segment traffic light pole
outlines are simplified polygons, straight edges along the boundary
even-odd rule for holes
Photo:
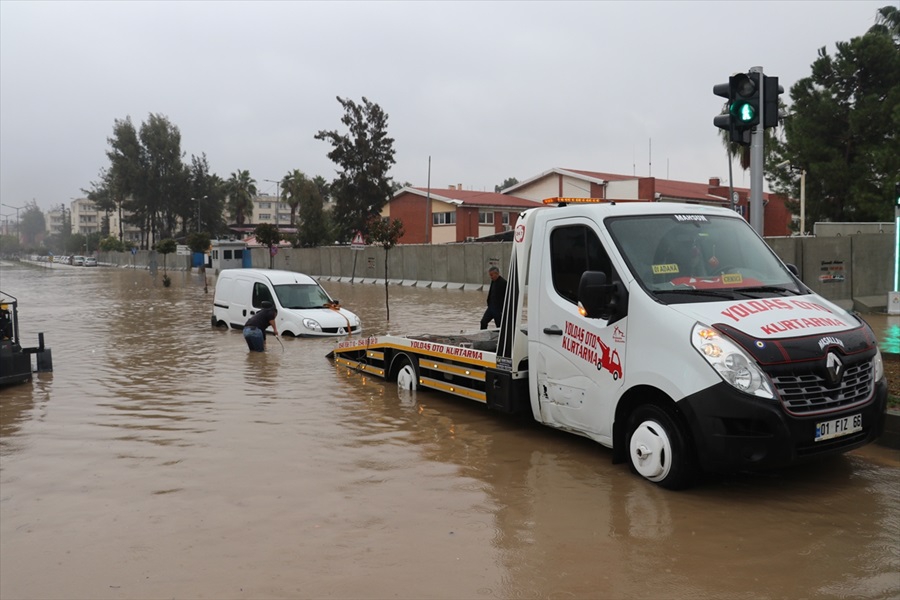
[[[765,87],[762,83],[764,79],[763,67],[753,67],[748,71],[759,73],[759,121],[753,131],[751,145],[751,182],[750,205],[750,225],[760,236],[764,236],[764,214],[763,193],[765,117],[764,113],[765,99],[764,100]]]

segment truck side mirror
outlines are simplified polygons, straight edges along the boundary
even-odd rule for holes
[[[800,276],[797,266],[791,263],[785,263],[787,268],[795,277],[799,278]]]
[[[609,318],[617,312],[620,298],[619,287],[614,283],[607,283],[607,275],[601,271],[586,271],[582,274],[579,284],[578,291],[579,311],[588,318]]]

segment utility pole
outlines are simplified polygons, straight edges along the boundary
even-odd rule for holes
[[[764,148],[765,99],[764,95],[766,86],[761,84],[764,80],[763,68],[758,66],[749,68],[749,73],[757,73],[757,81],[760,82],[756,88],[759,96],[758,105],[759,114],[757,123],[753,128],[751,140],[751,169],[750,222],[751,226],[760,236],[764,236],[764,206],[763,202]]]

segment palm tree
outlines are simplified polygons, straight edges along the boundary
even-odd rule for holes
[[[877,10],[876,24],[869,29],[867,33],[875,33],[889,35],[895,39],[895,41],[900,40],[900,10],[895,6],[885,6]]]
[[[308,180],[304,173],[297,168],[285,175],[281,182],[281,186],[282,192],[281,197],[291,208],[290,227],[296,226],[296,216],[301,200],[301,196]]]
[[[257,194],[256,180],[252,178],[247,170],[239,170],[232,173],[229,179],[226,183],[228,195],[228,208],[238,226],[242,226],[249,217],[252,217],[253,209],[253,200]]]

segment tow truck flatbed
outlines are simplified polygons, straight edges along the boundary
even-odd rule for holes
[[[488,369],[496,368],[496,354],[498,330],[485,330],[477,332],[454,334],[427,334],[400,336],[394,335],[371,336],[366,338],[341,342],[328,356],[337,364],[389,380],[396,379],[399,387],[407,389],[430,388],[484,403],[488,401],[485,384]]]

